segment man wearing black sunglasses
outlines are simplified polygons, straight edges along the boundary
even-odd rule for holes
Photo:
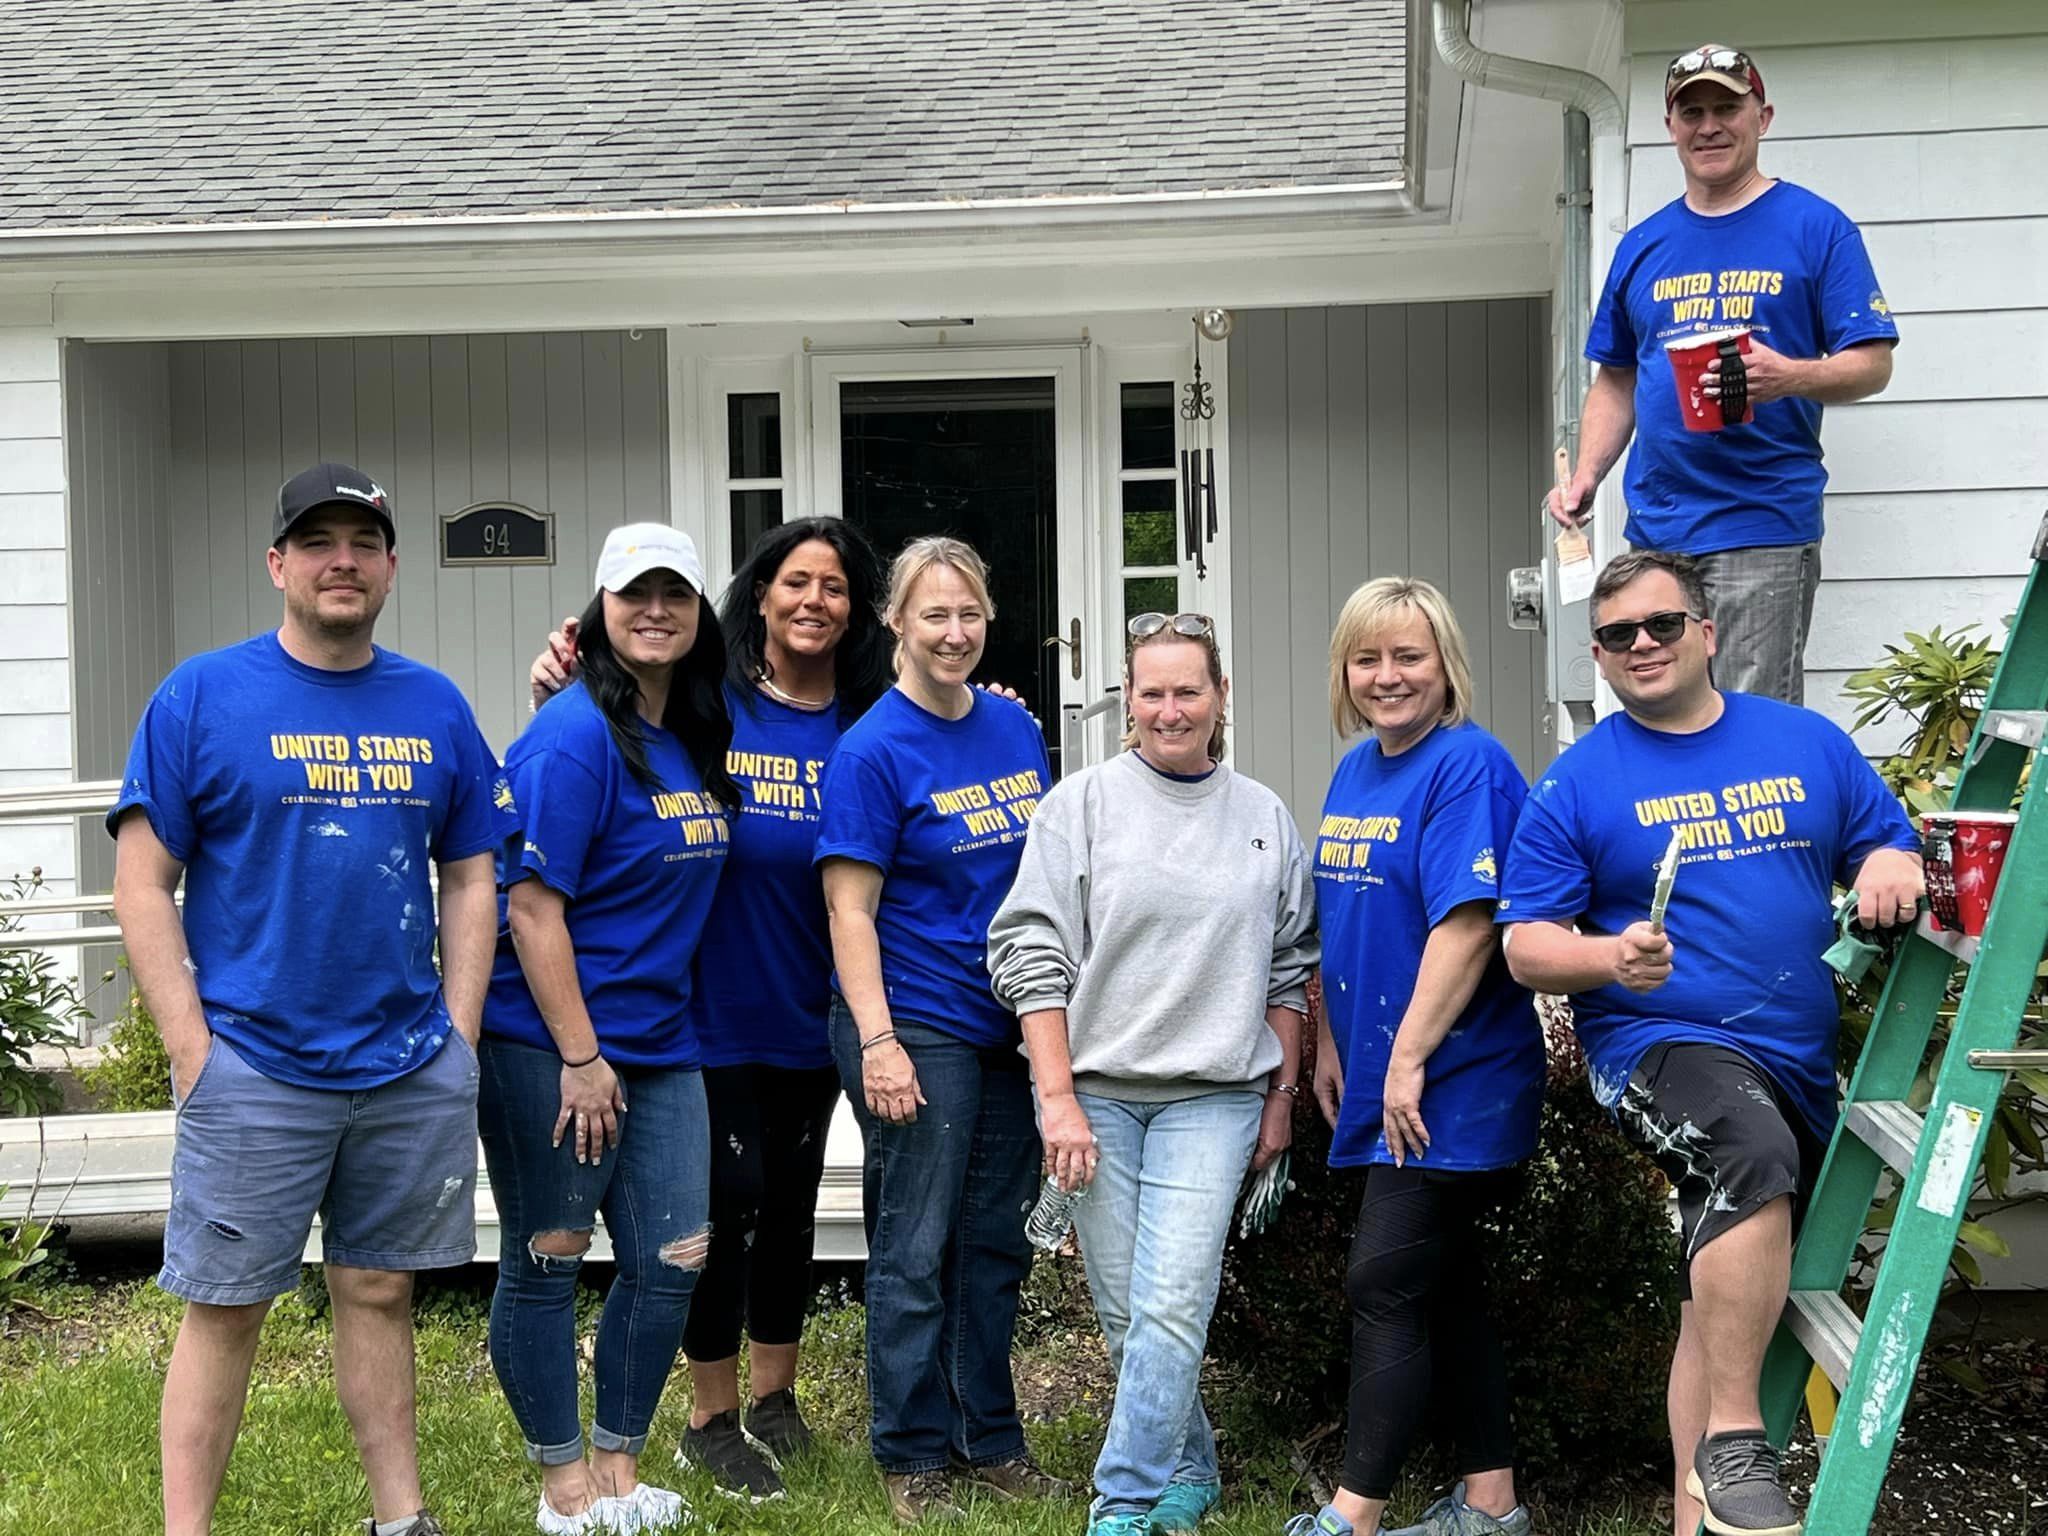
[[[1569,993],[1594,1092],[1675,1184],[1682,1224],[1681,1327],[1668,1398],[1676,1468],[1674,1530],[1689,1536],[1701,1519],[1719,1536],[1796,1536],[1800,1522],[1785,1496],[1757,1402],[1762,1356],[1786,1301],[1793,1230],[1834,1124],[1837,1003],[1823,952],[1833,940],[1832,886],[1855,888],[1865,927],[1911,922],[1924,887],[1915,835],[1899,805],[1844,732],[1818,713],[1714,686],[1707,666],[1719,648],[1716,616],[1696,564],[1684,556],[1639,550],[1608,563],[1591,597],[1596,662],[1623,706],[1559,757],[1527,800],[1503,872],[1497,913],[1515,980],[1539,992]],[[1668,886],[1658,877],[1674,846],[1677,872]]]
[[[1803,655],[1820,569],[1825,473],[1820,446],[1821,408],[1875,395],[1889,382],[1898,332],[1854,223],[1810,190],[1762,174],[1758,147],[1774,116],[1757,65],[1740,49],[1707,43],[1672,60],[1665,81],[1666,124],[1684,175],[1685,193],[1628,232],[1614,258],[1585,349],[1597,369],[1582,412],[1578,462],[1567,486],[1550,494],[1549,509],[1561,524],[1583,519],[1598,485],[1634,440],[1625,486],[1626,538],[1636,548],[1682,551],[1695,557],[1720,622],[1722,686],[1802,703]],[[1672,349],[1704,346],[1715,353],[1677,358]]]

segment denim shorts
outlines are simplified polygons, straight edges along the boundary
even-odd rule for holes
[[[247,1064],[227,1041],[215,1035],[198,1079],[178,1109],[164,1263],[157,1282],[165,1291],[191,1301],[222,1306],[260,1303],[295,1288],[314,1215],[322,1219],[324,1261],[370,1270],[409,1271],[465,1264],[475,1255],[477,1057],[459,1032],[452,1031],[444,1047],[412,1073],[362,1092],[307,1089],[269,1079]]]

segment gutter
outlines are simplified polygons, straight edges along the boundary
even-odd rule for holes
[[[1321,186],[885,203],[848,202],[767,208],[733,206],[677,210],[250,221],[237,223],[76,226],[0,229],[0,262],[23,258],[313,254],[327,256],[374,251],[595,244],[622,245],[721,240],[971,236],[1002,237],[1049,231],[1119,231],[1150,226],[1237,224],[1276,219],[1401,219],[1419,213],[1405,179]]]
[[[1470,39],[1465,0],[1432,0],[1432,24],[1437,51],[1451,69],[1477,86],[1559,102],[1564,106],[1564,184],[1559,202],[1564,214],[1561,313],[1555,375],[1563,381],[1555,407],[1561,442],[1576,463],[1580,413],[1592,373],[1583,353],[1595,295],[1625,224],[1627,180],[1622,103],[1606,82],[1586,71],[1485,51]],[[1546,518],[1543,628],[1545,632],[1547,693],[1563,713],[1559,740],[1569,740],[1591,724],[1600,689],[1577,639],[1589,622],[1581,603],[1566,608],[1554,601],[1557,588]],[[1611,479],[1598,495],[1592,529],[1593,561],[1596,569],[1621,552],[1621,512]],[[1605,235],[1596,232],[1595,208],[1607,214]]]

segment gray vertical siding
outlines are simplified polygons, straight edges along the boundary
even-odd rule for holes
[[[1538,508],[1549,452],[1547,312],[1539,299],[1243,312],[1229,347],[1236,751],[1245,769],[1284,795],[1305,827],[1312,825],[1341,746],[1329,724],[1327,642],[1337,610],[1359,581],[1389,573],[1421,576],[1444,588],[1460,617],[1472,654],[1479,716],[1530,773],[1553,755],[1537,636],[1508,630],[1503,618],[1505,571],[1538,559]]]
[[[148,688],[178,659],[275,625],[279,603],[263,562],[277,486],[286,475],[323,458],[354,463],[379,480],[392,497],[398,526],[399,580],[378,628],[379,642],[449,673],[470,697],[493,747],[503,751],[525,717],[526,665],[553,621],[587,603],[596,552],[607,529],[627,520],[668,520],[666,371],[660,334],[591,333],[175,343],[167,346],[169,463],[160,500],[174,536],[169,561],[158,561],[171,627],[136,656]],[[484,499],[509,499],[556,516],[557,562],[553,567],[442,568],[437,559],[437,518]],[[131,706],[120,738],[134,727]]]
[[[71,604],[73,620],[75,765],[82,780],[118,777],[133,730],[173,642],[167,578],[175,536],[165,517],[169,471],[170,372],[164,344],[72,345],[65,351]],[[88,893],[109,890],[113,871],[113,843],[90,818],[79,825],[78,890]],[[87,992],[118,954],[114,946],[84,950],[79,964]],[[92,997],[98,1012],[108,1016],[121,1000],[110,987]]]

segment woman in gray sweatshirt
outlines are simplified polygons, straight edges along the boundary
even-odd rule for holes
[[[1136,616],[1125,671],[1129,751],[1062,781],[1038,806],[1015,883],[989,929],[988,962],[998,997],[1019,1015],[1034,1077],[1047,1174],[1068,1189],[1091,1186],[1075,1217],[1092,1293],[1119,1379],[1109,1430],[1095,1470],[1090,1536],[1191,1530],[1221,1496],[1214,1442],[1197,1387],[1232,1209],[1248,1163],[1261,1169],[1289,1145],[1307,981],[1318,960],[1312,869],[1292,816],[1276,794],[1223,763],[1226,688],[1210,620],[1198,614]]]

